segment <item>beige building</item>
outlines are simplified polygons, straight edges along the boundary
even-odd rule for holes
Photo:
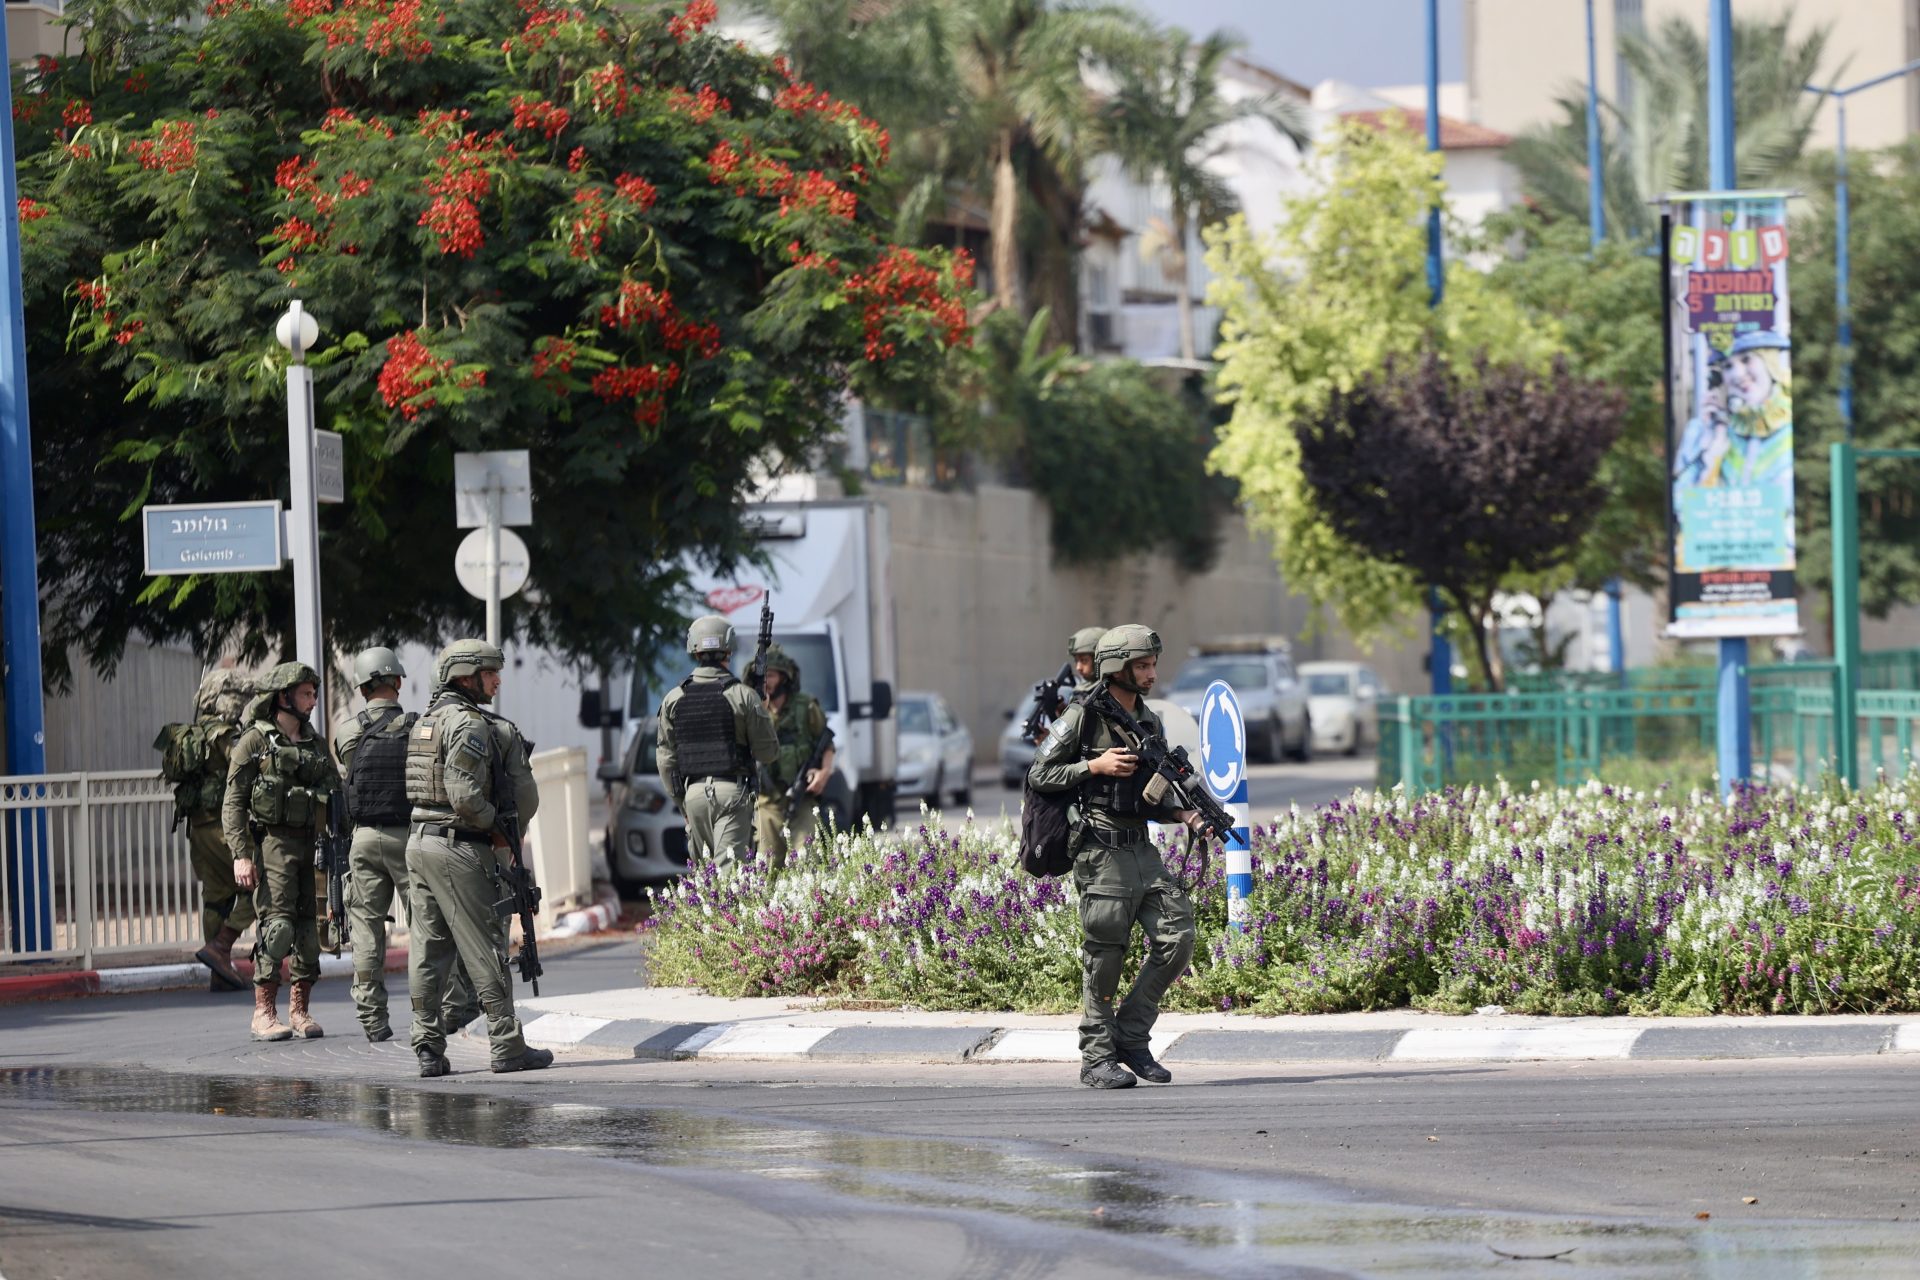
[[[60,23],[62,0],[35,0],[31,3],[6,0],[5,13],[9,56],[14,63],[28,62],[40,55],[64,57],[77,43]]]
[[[1477,123],[1512,134],[1556,118],[1555,97],[1583,91],[1586,81],[1585,0],[1464,0],[1468,118]],[[1920,57],[1920,0],[1732,0],[1736,18],[1769,19],[1791,10],[1796,34],[1824,25],[1831,28],[1824,73],[1850,83],[1882,74]],[[1705,29],[1709,0],[1594,0],[1598,84],[1603,97],[1625,106],[1632,88],[1622,94],[1625,65],[1615,52],[1618,34],[1637,30],[1652,31],[1677,14]],[[1862,92],[1848,106],[1849,146],[1872,148],[1893,145],[1920,128],[1920,75]],[[1835,145],[1835,113],[1830,104],[1821,110],[1812,144],[1823,148]]]

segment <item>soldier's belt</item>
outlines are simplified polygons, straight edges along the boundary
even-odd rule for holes
[[[686,775],[686,783],[711,781],[732,783],[749,788],[754,787],[754,780],[750,775],[722,774],[717,773],[704,775]]]
[[[1128,829],[1108,829],[1088,824],[1085,829],[1088,842],[1110,848],[1124,848],[1137,844],[1150,842],[1146,828]]]
[[[490,843],[492,836],[491,832],[433,823],[414,823],[412,829],[417,833],[442,838],[483,843]]]

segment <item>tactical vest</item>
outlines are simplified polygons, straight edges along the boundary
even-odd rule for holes
[[[1154,808],[1145,801],[1143,791],[1153,775],[1142,767],[1129,777],[1104,777],[1089,775],[1083,786],[1082,796],[1088,805],[1128,819],[1139,819]],[[1083,707],[1080,759],[1091,760],[1121,742],[1110,726],[1091,709]],[[1148,728],[1140,712],[1134,717]]]
[[[734,708],[725,692],[739,682],[730,676],[720,681],[696,681],[691,677],[679,686],[682,696],[675,708],[673,722],[673,742],[679,775],[687,782],[711,777],[737,779],[751,775],[754,765],[740,744]]]
[[[315,743],[295,744],[274,725],[260,724],[267,744],[257,755],[258,769],[249,798],[249,809],[255,821],[270,827],[310,828],[317,822],[335,788],[336,776],[330,761]]]
[[[467,710],[479,715],[487,725],[491,736],[493,723],[505,721],[477,703],[454,691],[446,691],[436,698],[425,715],[418,718],[406,735],[405,770],[405,797],[414,806],[448,810],[452,803],[445,786],[445,744],[441,716],[449,710]],[[489,754],[501,749],[497,741],[489,742]],[[497,808],[501,797],[492,796]]]
[[[359,713],[363,733],[354,751],[346,777],[347,812],[354,824],[368,826],[394,826],[407,824],[412,808],[407,790],[408,732],[419,718],[391,704],[385,709],[370,708]]]
[[[810,756],[815,739],[807,730],[815,700],[804,692],[794,692],[776,723],[776,734],[780,749],[769,769],[781,792],[791,786]]]

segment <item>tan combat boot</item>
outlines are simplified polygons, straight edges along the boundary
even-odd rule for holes
[[[313,979],[293,981],[291,988],[289,1014],[289,1019],[293,1033],[304,1038],[323,1038],[324,1032],[320,1025],[310,1016],[309,1007],[310,995],[313,985]]]
[[[278,982],[254,984],[255,1006],[251,1026],[251,1039],[255,1041],[284,1041],[293,1037],[293,1029],[279,1021],[277,1006]]]
[[[196,954],[196,959],[211,971],[210,990],[242,990],[250,983],[232,966],[231,951],[241,934],[230,926],[223,926],[212,940]]]

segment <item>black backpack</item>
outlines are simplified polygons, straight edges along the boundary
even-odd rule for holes
[[[1079,787],[1054,793],[1034,790],[1029,776],[1024,785],[1021,818],[1020,856],[1024,871],[1037,878],[1052,878],[1065,875],[1073,869],[1074,855],[1072,847],[1073,826],[1069,809],[1081,799]],[[1088,712],[1082,710],[1081,733],[1084,741]]]

